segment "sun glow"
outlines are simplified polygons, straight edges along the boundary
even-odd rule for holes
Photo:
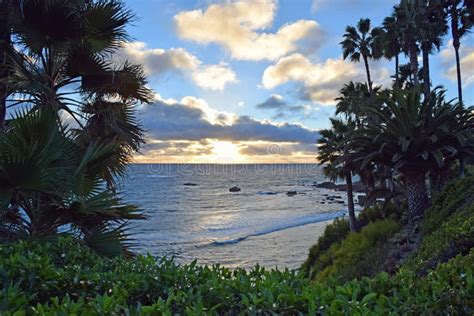
[[[216,141],[212,143],[213,148],[212,153],[209,157],[213,163],[241,163],[245,162],[245,157],[240,154],[240,150],[238,144],[227,141]]]

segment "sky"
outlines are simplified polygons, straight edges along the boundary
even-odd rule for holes
[[[384,17],[389,16],[397,0],[282,0],[223,1],[215,0],[179,1],[157,0],[127,0],[126,4],[138,18],[127,28],[132,40],[123,46],[114,57],[118,60],[128,60],[142,65],[155,95],[154,103],[138,106],[138,115],[146,131],[147,143],[135,158],[135,162],[176,163],[294,163],[316,162],[318,130],[329,127],[329,119],[334,113],[339,89],[348,81],[366,81],[363,64],[343,60],[340,44],[346,25],[355,25],[360,18],[370,18],[374,26],[380,25]],[[456,98],[454,52],[447,36],[439,53],[430,57],[433,84],[447,87],[449,98]],[[463,69],[464,100],[468,104],[474,104],[474,36],[469,35],[462,41],[461,58]],[[369,61],[374,83],[389,87],[394,65],[393,60]]]

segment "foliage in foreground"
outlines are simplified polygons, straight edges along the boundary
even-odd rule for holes
[[[469,314],[474,311],[474,250],[465,257],[460,256],[438,267],[423,278],[404,268],[393,277],[383,273],[371,278],[365,278],[340,285],[333,280],[316,284],[295,271],[268,271],[258,267],[248,271],[241,269],[231,270],[218,266],[204,267],[193,264],[180,266],[167,259],[157,260],[150,256],[138,256],[132,259],[100,257],[88,249],[68,239],[61,239],[56,244],[45,244],[21,242],[0,246],[0,285],[0,306],[2,314],[9,315],[17,311],[35,314],[56,313],[90,315],[101,315],[115,313],[143,314],[200,313],[256,314],[272,312],[286,314],[306,313],[313,314],[385,314],[389,312],[414,314],[425,313],[450,313]]]

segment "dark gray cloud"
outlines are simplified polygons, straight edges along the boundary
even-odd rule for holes
[[[317,150],[316,144],[280,144],[271,143],[267,144],[259,144],[243,145],[241,149],[240,148],[240,153],[245,155],[252,156],[262,156],[267,155],[276,156],[274,155],[290,156],[295,154],[310,155],[314,155],[316,158]]]
[[[306,105],[293,105],[288,103],[281,95],[273,94],[267,99],[263,102],[256,105],[256,108],[260,110],[268,110],[273,111],[274,115],[272,117],[273,119],[278,120],[293,118],[296,118],[302,120],[312,118],[314,110],[310,106]]]
[[[287,123],[281,123],[277,124],[266,121],[260,121],[248,116],[231,116],[221,113],[217,113],[213,122],[209,120],[204,109],[196,106],[190,106],[179,103],[172,103],[162,100],[158,100],[150,105],[146,105],[139,109],[139,115],[150,138],[156,140],[176,140],[199,141],[206,139],[214,139],[230,141],[257,141],[280,142],[291,142],[309,144],[314,144],[318,138],[319,135],[317,131],[311,130],[299,124]]]

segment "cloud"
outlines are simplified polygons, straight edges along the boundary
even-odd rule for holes
[[[300,20],[290,24],[285,24],[274,33],[262,32],[267,28],[271,26],[276,13],[277,7],[276,1],[247,1],[229,2],[210,5],[204,11],[200,9],[181,12],[174,17],[176,27],[178,35],[182,38],[204,44],[215,43],[220,45],[230,52],[233,58],[243,60],[275,60],[292,52],[300,50],[313,50],[322,42],[323,32],[317,21],[307,20]]]
[[[231,113],[219,112],[209,106],[204,100],[193,97],[185,97],[179,102],[168,102],[157,95],[156,101],[149,105],[144,105],[139,108],[139,116],[143,123],[149,139],[164,141],[201,141],[207,139],[211,139],[227,141],[258,141],[281,142],[292,142],[308,144],[314,144],[319,136],[318,132],[307,128],[300,124],[284,123],[274,123],[267,120],[257,120],[249,116],[240,116]]]
[[[221,63],[217,65],[209,65],[201,67],[198,71],[194,71],[192,74],[192,78],[195,83],[200,87],[204,89],[217,90],[223,90],[228,83],[234,83],[238,81],[234,72],[230,69],[226,63]]]
[[[150,75],[159,75],[169,71],[182,70],[196,69],[201,63],[198,58],[181,48],[172,48],[168,50],[156,48],[150,48],[143,42],[130,42],[128,43],[124,43],[114,57],[118,60],[129,60],[135,63],[141,64],[145,72]]]
[[[212,145],[205,141],[158,141],[150,141],[142,147],[141,152],[141,156],[157,157],[161,157],[165,159],[168,157],[175,157],[173,156],[185,157],[205,155],[210,155],[213,149]]]
[[[284,143],[276,144],[277,143],[259,142],[258,143],[242,144],[240,152],[241,154],[249,156],[293,156],[298,155],[311,156],[316,157],[317,152],[317,148],[315,144]]]
[[[282,96],[277,94],[273,94],[263,102],[256,105],[256,108],[262,110],[271,110],[275,112],[274,119],[285,119],[291,117],[299,117],[303,119],[311,115],[311,107],[307,105],[292,105],[286,102]]]
[[[462,83],[463,89],[467,87],[474,84],[474,46],[468,45],[461,45],[460,50],[460,61],[461,69]],[[453,82],[457,83],[457,70],[455,60],[455,55],[454,50],[452,46],[452,40],[450,40],[446,48],[442,50],[440,54],[442,63],[444,68],[444,76]]]
[[[322,63],[313,63],[306,57],[301,54],[297,53],[281,58],[277,63],[266,68],[262,77],[262,86],[267,89],[272,89],[278,86],[291,81],[298,83],[301,98],[325,105],[331,105],[335,103],[334,99],[336,98],[341,87],[346,83],[350,81],[365,81],[365,72],[360,64],[353,63],[340,59],[333,59],[329,58]],[[389,71],[375,63],[371,63],[372,78],[390,78]]]
[[[146,74],[150,76],[157,76],[162,75],[168,72],[178,72],[187,76],[198,86],[204,89],[211,90],[223,90],[227,84],[238,82],[236,75],[229,65],[225,63],[206,65],[194,55],[181,48],[172,48],[167,50],[156,48],[150,48],[143,42],[132,42],[123,44],[121,48],[114,57],[119,63],[128,60],[134,63],[141,64]]]

